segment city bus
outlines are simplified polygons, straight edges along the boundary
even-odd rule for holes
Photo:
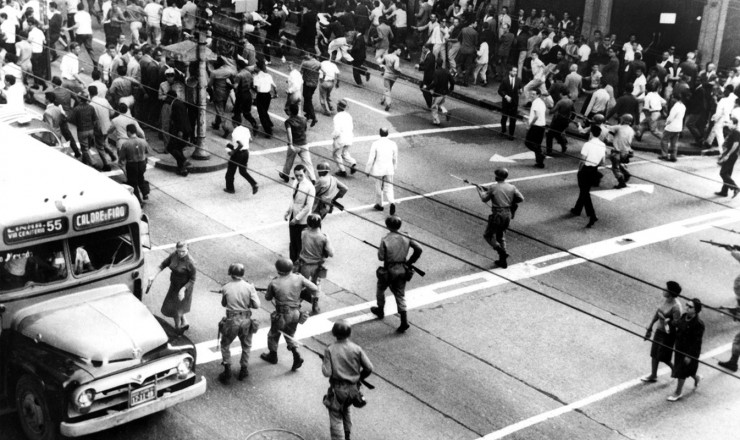
[[[161,410],[204,393],[206,388],[205,378],[195,375],[195,346],[160,318],[154,317],[140,300],[146,279],[143,248],[148,242],[148,223],[132,190],[109,179],[91,168],[8,125],[0,123],[0,311],[0,405],[16,409],[25,436],[34,440],[49,440],[60,436],[77,437],[110,428]]]

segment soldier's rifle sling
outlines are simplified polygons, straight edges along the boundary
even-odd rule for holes
[[[285,332],[281,331],[279,332],[287,339],[291,341],[295,344],[302,347],[315,354],[323,361],[325,357],[321,353],[306,345],[293,337],[289,336]],[[364,379],[360,379],[359,382],[369,389],[373,390],[376,387]]]
[[[377,250],[379,247],[346,231],[342,230],[342,232],[371,247]],[[422,277],[426,276],[426,272],[420,269],[414,265],[410,265],[411,269]]]

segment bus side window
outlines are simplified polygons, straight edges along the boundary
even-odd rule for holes
[[[67,263],[64,256],[62,240],[34,246],[4,251],[0,256],[0,292],[14,290],[36,284],[45,284],[64,280],[67,276]]]

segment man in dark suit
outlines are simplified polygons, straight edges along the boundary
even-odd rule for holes
[[[417,65],[417,69],[423,72],[422,84],[420,84],[421,90],[428,108],[431,108],[433,101],[431,90],[431,84],[434,78],[436,61],[432,50],[434,45],[429,43],[423,47],[422,62]]]
[[[518,112],[519,98],[522,88],[521,80],[517,77],[518,69],[513,66],[509,71],[509,75],[501,81],[498,92],[502,99],[501,134],[506,136],[506,125],[508,119],[508,138],[513,139],[515,130],[516,118]]]

